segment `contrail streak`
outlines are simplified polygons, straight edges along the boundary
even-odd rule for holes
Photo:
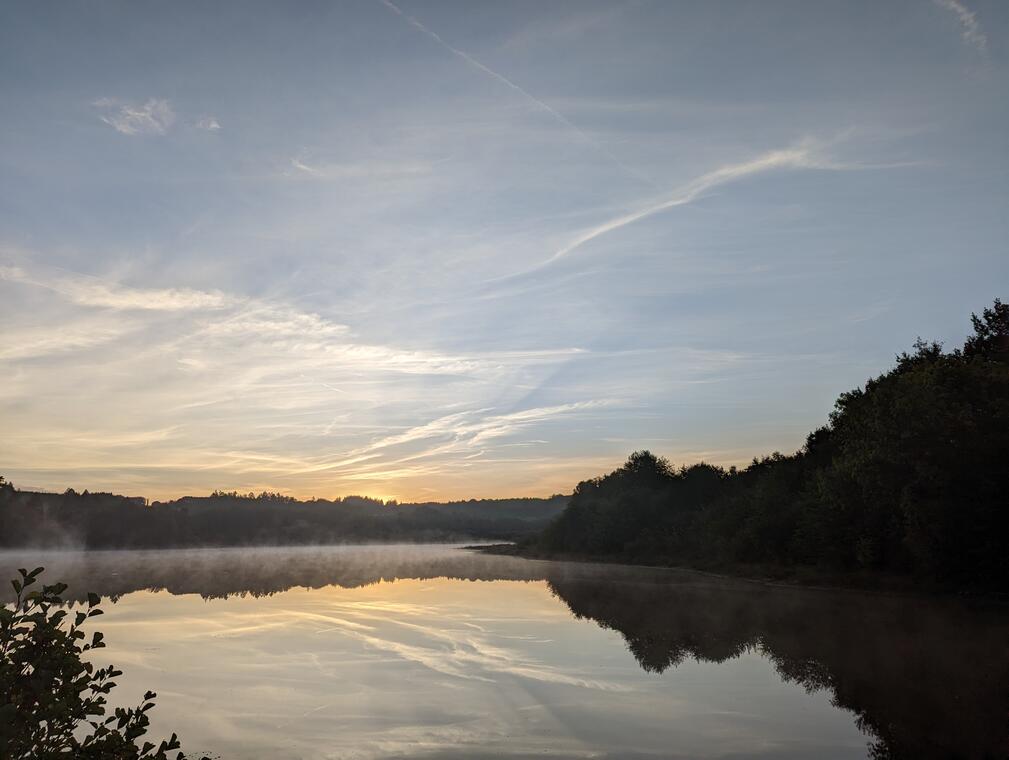
[[[573,132],[584,142],[591,146],[625,172],[637,179],[654,187],[655,183],[650,179],[624,163],[555,109],[506,77],[490,68],[469,54],[449,44],[435,32],[412,16],[406,13],[390,0],[379,0],[382,4],[404,19],[412,26],[447,50],[475,68],[516,92],[525,99],[547,113],[560,123]]]
[[[805,147],[768,152],[750,161],[723,167],[700,176],[683,187],[679,193],[671,198],[608,221],[586,231],[558,250],[538,266],[545,266],[565,256],[595,238],[671,208],[689,204],[711,188],[751,175],[779,168],[814,168],[821,166],[825,168],[829,165],[816,162]]]
[[[835,163],[814,154],[814,143],[806,139],[796,147],[767,152],[747,161],[722,167],[704,174],[687,183],[673,196],[610,220],[582,232],[546,259],[519,272],[489,280],[485,284],[494,285],[515,280],[545,268],[594,239],[669,209],[690,204],[712,188],[752,175],[783,168],[836,170],[879,167],[851,165]]]
[[[921,162],[896,162],[865,164],[836,162],[818,153],[817,149],[824,147],[822,142],[807,139],[800,142],[796,147],[766,152],[748,161],[724,166],[702,175],[687,183],[673,196],[610,220],[584,231],[543,261],[517,273],[489,280],[486,284],[491,284],[510,281],[537,271],[566,256],[590,241],[601,236],[671,208],[687,205],[703,196],[707,190],[750,176],[779,169],[816,169],[836,171],[899,168],[920,166]]]
[[[974,47],[984,57],[987,53],[987,38],[977,20],[976,14],[970,10],[958,0],[935,0],[937,5],[956,14],[963,30],[961,34],[963,40]]]

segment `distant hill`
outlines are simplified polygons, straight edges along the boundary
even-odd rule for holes
[[[163,547],[322,544],[326,543],[515,540],[538,532],[563,511],[569,497],[472,500],[446,503],[400,504],[358,496],[302,501],[276,493],[246,494],[219,491],[205,497],[188,496],[165,502],[150,502],[142,497],[68,490],[62,494],[19,490],[8,483],[0,483],[0,547],[158,548]]]

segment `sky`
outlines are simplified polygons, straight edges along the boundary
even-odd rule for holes
[[[0,11],[0,471],[21,488],[101,490],[163,498],[223,489],[280,491],[304,498],[362,494],[405,501],[561,494],[646,447],[678,464],[743,465],[756,455],[799,449],[809,431],[823,424],[838,394],[885,370],[919,336],[958,346],[970,328],[969,315],[1008,295],[1009,4],[995,0],[917,0],[913,2],[446,2],[348,0],[343,2],[7,3]]]

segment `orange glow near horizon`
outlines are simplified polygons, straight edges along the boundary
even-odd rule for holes
[[[623,464],[627,455],[615,453],[612,457],[540,462],[530,469],[535,476],[523,483],[515,474],[513,468],[504,463],[489,467],[471,468],[469,477],[440,477],[436,472],[420,476],[386,478],[383,472],[369,473],[369,477],[349,480],[334,479],[331,486],[314,478],[311,486],[282,486],[257,478],[239,478],[229,473],[216,475],[196,468],[182,477],[200,474],[199,478],[178,486],[160,479],[147,482],[129,476],[129,470],[101,479],[83,470],[74,482],[36,482],[29,475],[22,477],[5,475],[6,479],[22,490],[36,490],[59,493],[71,487],[74,491],[109,492],[129,496],[140,496],[152,501],[169,501],[188,496],[208,496],[214,491],[249,493],[274,492],[303,501],[361,496],[388,502],[409,503],[464,501],[473,499],[545,498],[558,494],[570,494],[579,482],[609,473]],[[749,460],[720,461],[711,457],[670,459],[677,465],[703,461],[722,466],[744,466]]]

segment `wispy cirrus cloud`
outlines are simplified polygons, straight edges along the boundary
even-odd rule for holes
[[[394,179],[430,174],[433,168],[431,163],[420,161],[367,161],[348,163],[313,163],[304,158],[296,157],[291,159],[290,165],[297,175],[322,180]]]
[[[603,32],[628,10],[629,6],[617,3],[604,6],[600,9],[588,8],[581,10],[577,6],[565,7],[559,18],[550,20],[538,19],[527,24],[508,37],[504,44],[506,48],[528,49],[540,45],[556,45],[560,42],[569,43],[576,41],[591,33],[598,34]]]
[[[353,454],[363,454],[416,441],[448,436],[453,444],[462,445],[468,448],[518,431],[529,425],[547,420],[553,417],[605,406],[607,401],[591,400],[566,404],[528,408],[502,414],[493,414],[491,408],[483,408],[447,415],[395,435],[381,438],[358,450]]]
[[[348,452],[335,460],[320,459],[307,465],[299,474],[327,472],[337,472],[345,480],[390,481],[435,475],[456,468],[467,468],[477,459],[497,448],[506,447],[496,440],[519,433],[528,427],[541,425],[559,417],[570,417],[615,405],[614,400],[589,400],[557,405],[525,408],[505,413],[486,407],[445,415],[395,434],[379,437],[367,445]]]
[[[57,329],[50,327],[36,327],[28,329],[6,329],[3,343],[0,347],[0,361],[12,361],[57,355],[74,351],[91,349],[122,337],[132,330],[128,325],[89,321],[82,324],[65,325]]]
[[[834,170],[889,168],[912,165],[906,162],[885,164],[847,164],[834,161],[822,154],[816,141],[807,138],[793,147],[769,151],[748,160],[722,166],[697,177],[684,185],[671,196],[657,202],[652,202],[628,213],[613,218],[581,232],[555,251],[551,256],[532,267],[517,274],[498,279],[507,280],[536,271],[561,259],[595,239],[670,209],[688,205],[705,196],[708,191],[749,177],[781,170],[811,169]]]
[[[482,72],[518,94],[524,99],[549,115],[575,135],[584,143],[590,146],[630,177],[650,185],[655,185],[651,179],[623,162],[592,137],[553,107],[507,77],[486,65],[472,55],[446,42],[441,36],[414,17],[406,13],[390,0],[378,0],[397,15],[403,18],[413,27],[431,39],[443,48],[464,61],[470,66]]]
[[[592,240],[626,226],[669,209],[689,204],[703,196],[710,189],[754,175],[782,169],[832,168],[828,163],[817,157],[811,147],[801,146],[793,148],[770,151],[744,162],[723,166],[694,179],[669,198],[643,207],[593,227],[580,234],[559,249],[540,266],[545,266],[569,254]]]
[[[967,8],[960,0],[935,0],[936,5],[955,14],[961,27],[961,36],[964,42],[972,46],[982,55],[987,55],[987,38],[977,18],[976,13]]]
[[[11,452],[13,464],[33,471],[94,468],[129,479],[140,473],[179,471],[197,479],[261,477],[273,481],[301,477],[325,492],[359,490],[402,496],[395,483],[420,483],[473,465],[473,451],[491,451],[509,436],[559,417],[583,413],[599,403],[524,404],[525,388],[579,352],[574,349],[456,353],[362,339],[348,325],[284,301],[190,289],[139,288],[49,268],[35,271],[25,265],[0,268],[0,284],[12,297],[1,357],[9,380],[0,399],[8,412],[54,418],[52,426],[31,428]],[[146,437],[150,431],[170,429],[172,435]],[[14,304],[31,303],[31,314]],[[54,404],[42,400],[53,397],[67,400]],[[59,369],[74,366],[72,377]],[[138,440],[146,453],[138,458]],[[141,379],[158,376],[157,384]]]
[[[112,311],[175,312],[188,319],[196,319],[174,339],[176,346],[196,342],[203,346],[218,345],[221,349],[268,345],[275,356],[285,354],[289,362],[300,358],[302,368],[342,362],[364,369],[414,374],[468,373],[495,367],[500,359],[446,354],[422,350],[412,350],[354,341],[347,326],[284,303],[227,294],[221,291],[186,288],[143,288],[127,286],[114,281],[63,271],[30,271],[18,266],[1,266],[0,280],[44,289],[56,293],[75,305]]]
[[[195,123],[196,128],[207,131],[217,131],[221,129],[221,126],[216,117],[207,115],[201,118]]]
[[[237,300],[219,291],[204,291],[185,288],[135,288],[79,274],[61,272],[48,274],[32,273],[16,266],[2,266],[0,270],[0,279],[44,288],[61,294],[77,305],[118,310],[141,310],[164,311],[203,310],[222,309],[235,304]]]
[[[365,371],[410,374],[488,375],[503,371],[508,367],[554,362],[580,352],[571,348],[537,351],[522,351],[447,353],[425,349],[413,349],[355,340],[349,326],[282,301],[240,296],[219,291],[188,288],[147,288],[127,286],[115,281],[55,269],[28,270],[20,266],[0,266],[0,281],[40,288],[56,294],[74,305],[112,312],[129,311],[165,314],[165,319],[189,320],[177,326],[178,332],[173,340],[173,347],[197,344],[202,348],[215,345],[219,350],[269,348],[275,357],[284,356],[286,365],[307,370],[341,364]],[[201,361],[189,361],[191,367],[204,366]]]
[[[125,135],[165,135],[175,122],[176,116],[170,104],[166,99],[150,98],[143,103],[131,103],[112,98],[101,98],[92,104],[103,112],[99,118],[118,132]]]
[[[360,371],[405,374],[456,374],[465,375],[492,370],[494,361],[471,355],[461,355],[363,342],[354,339],[348,326],[287,304],[249,298],[226,314],[201,320],[197,329],[186,340],[193,343],[235,348],[248,347],[252,350],[268,347],[275,357],[286,356],[288,365],[309,373],[314,369],[331,368],[335,365],[352,367]]]

